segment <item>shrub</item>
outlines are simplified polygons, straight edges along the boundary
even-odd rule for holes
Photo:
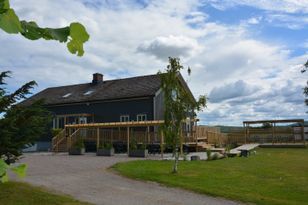
[[[206,150],[207,156],[207,160],[210,161],[211,159],[211,150],[209,149]]]
[[[84,143],[82,139],[79,139],[74,143],[73,148],[81,149],[85,147]]]
[[[113,148],[112,144],[107,142],[106,141],[103,145],[104,150],[105,149],[109,149]]]
[[[132,140],[132,141],[129,146],[130,150],[137,150],[137,141],[136,140]]]
[[[57,128],[53,129],[52,130],[52,137],[54,137],[58,135],[62,130],[63,129]]]
[[[211,157],[211,160],[215,160],[219,159],[219,154],[218,153],[214,153]]]
[[[137,149],[144,150],[146,149],[146,145],[142,143],[143,144],[139,144],[137,147],[139,148]]]

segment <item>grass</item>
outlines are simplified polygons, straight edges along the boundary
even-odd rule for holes
[[[78,201],[70,197],[65,195],[61,195],[53,194],[39,187],[35,187],[25,183],[15,182],[9,182],[4,184],[0,183],[0,204],[11,205],[89,205],[91,204]]]
[[[229,158],[221,160],[209,161],[179,162],[179,174],[171,174],[172,161],[155,161],[151,160],[139,161],[133,161],[114,165],[113,169],[125,176],[136,179],[158,182],[168,186],[178,187],[209,195],[222,197],[245,202],[249,202],[262,205],[277,205],[308,204],[308,149],[281,149],[275,148],[271,149],[267,148],[259,148],[256,155],[253,155],[247,158]]]

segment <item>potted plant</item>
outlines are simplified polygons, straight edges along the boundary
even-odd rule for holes
[[[85,148],[84,143],[82,139],[80,139],[76,141],[69,150],[69,155],[83,155],[85,152]]]
[[[114,154],[114,149],[112,144],[110,143],[102,143],[104,144],[100,144],[97,150],[96,155],[99,156],[113,156]]]
[[[148,150],[147,150],[145,145],[143,144],[139,144],[139,145],[135,142],[133,142],[130,144],[129,157],[147,157],[148,155]]]

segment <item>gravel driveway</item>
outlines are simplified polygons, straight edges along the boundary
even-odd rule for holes
[[[120,205],[124,204],[131,205],[155,205],[164,204],[171,205],[175,204],[212,205],[233,205],[238,203],[223,199],[206,196],[179,189],[161,186],[155,183],[136,181],[119,176],[106,169],[116,163],[131,160],[133,160],[125,156],[105,157],[97,157],[91,154],[80,156],[70,156],[62,154],[57,155],[45,154],[26,154],[22,161],[28,164],[29,169],[27,177],[23,180],[32,184],[44,186],[54,191],[70,195],[77,199],[95,204],[110,205]]]

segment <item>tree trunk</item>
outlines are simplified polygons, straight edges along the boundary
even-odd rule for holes
[[[178,164],[179,158],[178,145],[176,145],[175,152],[175,159],[172,173],[177,173],[178,171]]]

